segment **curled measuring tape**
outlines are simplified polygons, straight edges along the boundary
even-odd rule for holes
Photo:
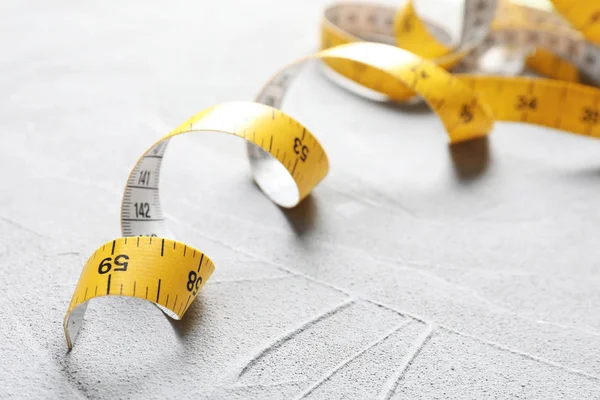
[[[243,102],[228,103],[209,108],[195,115],[149,148],[137,162],[127,181],[121,207],[121,229],[123,236],[99,247],[85,264],[64,320],[64,328],[68,345],[71,349],[78,334],[88,302],[95,297],[115,295],[140,298],[153,302],[171,318],[181,319],[214,270],[214,263],[201,251],[172,239],[162,212],[159,194],[159,180],[162,160],[169,142],[174,136],[190,132],[217,132],[228,133],[245,139],[254,179],[266,195],[281,207],[294,207],[327,175],[329,166],[325,152],[315,137],[299,123],[279,110],[291,82],[306,62],[313,59],[319,59],[342,68],[349,66],[348,74],[359,73],[361,77],[358,81],[366,87],[378,87],[392,97],[402,97],[416,92],[423,96],[440,114],[452,141],[458,141],[486,134],[492,127],[492,117],[488,109],[479,102],[470,88],[445,71],[436,72],[436,82],[444,86],[449,94],[458,98],[471,98],[468,112],[472,121],[469,126],[459,123],[461,105],[451,101],[443,101],[425,87],[415,84],[415,78],[439,67],[406,51],[387,45],[372,43],[353,43],[325,50],[283,68],[267,83],[257,96],[257,103]]]
[[[244,102],[233,102],[211,107],[193,116],[148,149],[137,162],[127,181],[121,205],[121,229],[124,237],[116,239],[97,249],[85,264],[64,320],[64,326],[68,347],[72,347],[77,336],[89,300],[98,296],[116,295],[140,298],[156,303],[170,318],[181,319],[215,268],[210,258],[200,251],[172,239],[162,212],[159,194],[159,179],[163,156],[170,140],[178,135],[190,132],[222,132],[244,138],[252,149],[251,154],[261,157],[250,157],[255,181],[275,203],[289,208],[308,195],[311,190],[328,172],[328,161],[323,149],[313,135],[295,120],[274,108],[263,104]]]
[[[398,13],[386,7],[352,4],[337,5],[327,10],[322,29],[322,51],[285,67],[272,78],[257,96],[257,103],[243,102],[228,103],[212,107],[194,116],[149,148],[137,162],[127,181],[121,207],[121,229],[124,236],[102,245],[86,262],[64,319],[67,344],[71,348],[78,334],[89,300],[96,297],[115,295],[134,297],[153,302],[171,318],[181,319],[214,270],[214,263],[200,251],[172,239],[162,212],[159,195],[159,178],[162,160],[169,141],[174,136],[195,131],[228,133],[245,139],[254,179],[269,198],[281,207],[294,207],[327,175],[329,165],[324,150],[313,135],[296,121],[279,110],[289,86],[307,60],[320,59],[342,75],[395,100],[408,100],[418,95],[427,101],[443,122],[451,142],[468,140],[485,135],[491,131],[494,119],[518,120],[556,127],[576,133],[600,136],[598,105],[600,91],[594,88],[565,82],[524,78],[509,78],[451,74],[443,68],[458,67],[488,43],[492,34],[503,37],[525,19],[508,18],[509,23],[494,25],[495,0],[466,1],[465,24],[461,41],[455,48],[443,43],[444,32],[423,23],[417,16],[411,3]],[[595,55],[596,30],[587,26],[584,36],[578,36],[562,22],[554,22],[564,28],[567,43],[576,43],[572,58],[565,58],[594,79],[600,76],[589,60]],[[395,43],[394,28],[404,28],[406,41],[399,40],[399,45],[411,48],[413,53],[388,44],[359,42],[363,38],[376,36],[383,43]],[[412,49],[420,40],[426,45]],[[536,47],[538,42],[529,40],[528,44]],[[570,17],[577,21],[578,13]]]
[[[342,3],[326,9],[322,24],[322,49],[364,40],[393,44],[408,50],[413,54],[431,60],[426,73],[415,75],[414,85],[429,93],[435,93],[441,103],[449,101],[460,104],[457,121],[465,127],[472,125],[471,106],[475,100],[482,107],[488,107],[494,120],[528,122],[579,134],[600,137],[600,90],[590,86],[550,79],[483,75],[477,74],[453,74],[454,78],[473,90],[460,97],[450,93],[438,80],[438,76],[446,69],[474,70],[474,64],[488,48],[500,45],[543,50],[530,63],[555,78],[567,75],[571,78],[574,68],[591,82],[600,82],[600,38],[599,32],[600,17],[596,17],[597,12],[591,13],[592,8],[600,10],[600,4],[591,8],[590,3],[576,12],[567,13],[569,3],[573,11],[581,2],[553,0],[558,9],[563,10],[574,26],[586,27],[584,32],[578,32],[558,16],[546,11],[520,6],[503,1],[498,4],[495,0],[465,0],[462,34],[457,46],[450,46],[447,34],[434,25],[423,21],[416,13],[411,0],[400,10],[368,4]],[[354,81],[365,79],[358,73],[349,73],[351,67],[346,62],[336,65],[327,63],[337,72]],[[370,86],[373,90],[386,94],[393,100],[406,100],[416,93],[389,94],[380,87]],[[433,107],[441,118],[448,118],[447,112],[457,112]],[[543,63],[552,62],[552,68]]]

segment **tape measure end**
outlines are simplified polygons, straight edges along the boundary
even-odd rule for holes
[[[77,338],[80,330],[84,315],[87,309],[87,301],[77,306],[73,309],[67,312],[63,324],[64,331],[67,344],[69,350],[73,349],[73,345]]]

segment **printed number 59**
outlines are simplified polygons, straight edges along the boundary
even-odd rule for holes
[[[119,271],[127,271],[128,265],[129,256],[125,254],[120,254],[122,255],[117,255],[114,259],[115,268],[113,270],[113,265],[111,264],[112,258],[108,257],[101,261],[98,267],[98,274],[105,274],[111,271],[111,269],[116,272]]]

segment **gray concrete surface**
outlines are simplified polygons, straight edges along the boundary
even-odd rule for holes
[[[0,7],[0,183],[0,398],[257,398],[415,398],[436,399],[457,398],[600,399],[600,260],[598,200],[600,193],[600,142],[538,127],[500,123],[488,140],[449,148],[440,123],[432,113],[367,101],[334,85],[316,64],[305,70],[283,108],[313,131],[329,153],[332,172],[302,205],[288,213],[271,204],[251,181],[242,141],[217,135],[192,135],[174,140],[165,161],[163,203],[177,237],[207,252],[218,268],[182,322],[171,322],[153,304],[114,297],[91,302],[76,348],[68,354],[61,324],[84,261],[97,246],[119,235],[119,201],[129,169],[151,142],[199,110],[225,100],[250,100],[276,68],[316,49],[321,1],[182,1],[80,2],[3,1]]]

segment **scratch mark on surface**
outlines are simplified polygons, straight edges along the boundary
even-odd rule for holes
[[[508,352],[515,355],[548,365],[580,376],[598,381],[600,381],[600,377],[574,368],[569,367],[541,357],[535,356],[525,352],[512,349],[494,342],[482,339],[467,333],[456,330],[447,326],[440,325],[440,328],[461,336],[483,343],[502,351]]]
[[[81,255],[81,253],[76,251],[71,251],[67,252],[63,252],[54,254],[54,256],[68,256],[72,255],[77,256]]]
[[[307,389],[294,398],[297,400],[302,399],[311,394],[316,389],[333,377],[336,373],[360,356],[369,350],[375,347],[391,336],[393,334],[399,331],[412,322],[410,319],[397,326],[375,341],[369,344],[357,352],[341,362],[332,369],[324,374],[323,376]]]
[[[257,260],[273,266],[283,271],[289,272],[290,274],[301,277],[312,282],[329,287],[342,293],[348,296],[352,296],[352,294],[343,289],[328,283],[319,280],[298,272],[292,269],[276,264],[273,262],[260,257],[245,250],[242,250],[221,241],[208,236],[203,232],[192,226],[182,223],[183,224],[198,232],[202,236],[223,246]],[[413,314],[400,311],[394,308],[370,299],[364,298],[368,302],[385,307],[398,313],[403,316],[407,316],[423,323],[430,324],[426,319]],[[497,309],[500,309],[504,312],[514,316],[523,320],[528,320],[528,319],[520,315],[511,312],[499,306],[495,305],[487,300],[483,299],[487,303]],[[562,368],[570,369],[552,361],[546,360],[548,365],[556,366]],[[587,377],[592,377],[598,379],[596,376],[579,371],[579,372]],[[590,333],[579,328],[571,327],[567,328],[580,331]],[[491,344],[483,339],[476,339],[483,343]],[[559,325],[549,322],[542,322],[545,324]],[[452,330],[452,328],[444,326],[447,330]],[[540,323],[539,321],[529,320],[530,321]],[[545,360],[539,357],[538,361]],[[438,279],[442,279],[440,276]],[[515,354],[519,354],[517,351]]]
[[[277,269],[288,273],[295,276],[300,277],[316,284],[330,288],[347,296],[351,296],[351,294],[346,290],[331,284],[314,278],[294,270],[275,263],[269,260],[247,251],[236,247],[208,235],[203,231],[194,226],[180,221],[169,216],[169,218],[182,225],[197,232],[201,236],[204,238],[231,250],[244,255],[250,258],[272,266]]]
[[[591,330],[548,321],[541,321],[529,318],[519,313],[516,313],[493,302],[483,297],[474,289],[451,282],[435,274],[429,273],[416,268],[412,268],[410,265],[430,266],[436,268],[444,268],[438,266],[420,263],[407,263],[401,259],[395,261],[394,266],[398,263],[403,263],[402,267],[409,269],[424,276],[432,278],[468,292],[477,300],[499,312],[504,313],[528,322],[553,326],[563,329],[568,329],[595,336],[600,336],[600,333]],[[280,270],[318,284],[323,285],[349,296],[353,295],[344,289],[309,276],[287,267],[283,266],[231,245],[209,236],[195,227],[180,221],[175,221],[194,230],[204,237],[221,245],[252,258],[270,265]],[[380,261],[392,265],[392,259],[380,257]],[[411,316],[413,318],[421,321],[427,323],[427,321]],[[374,301],[373,304],[378,304]]]
[[[555,327],[562,329],[578,331],[578,332],[586,334],[593,336],[596,336],[600,337],[600,332],[595,331],[587,329],[559,323],[550,321],[542,320],[537,320],[525,317],[518,314],[513,314],[516,316],[524,320],[533,322],[538,324],[547,325]]]
[[[229,386],[224,387],[228,389],[230,388],[234,389],[253,388],[271,388],[279,386],[294,385],[298,386],[306,383],[306,380],[288,380],[284,381],[273,381],[266,383],[241,384],[237,384]]]
[[[243,279],[228,279],[211,281],[211,283],[216,284],[221,284],[240,283],[257,282],[274,281],[279,280],[290,279],[292,274],[288,274],[286,275],[270,277],[249,278]]]
[[[411,267],[421,267],[439,270],[451,270],[471,272],[486,273],[492,273],[510,276],[521,276],[546,277],[575,277],[579,278],[581,276],[570,273],[556,273],[554,270],[551,274],[513,269],[503,269],[502,271],[492,270],[488,268],[471,267],[448,265],[441,265],[433,263],[402,259],[397,257],[376,256],[377,259],[382,261],[394,263],[401,263]],[[587,279],[589,275],[582,275],[581,278]]]
[[[222,212],[214,209],[210,212],[214,214],[233,221],[240,222],[253,225],[254,229],[257,225],[270,232],[274,232],[281,235],[286,235],[293,239],[297,236],[290,231],[290,230],[267,224],[254,220],[249,219],[234,215],[230,212]],[[360,248],[345,245],[328,240],[328,238],[324,236],[310,238],[305,236],[302,240],[308,243],[316,244],[320,246],[328,246],[335,249],[339,249],[347,252],[351,251],[364,256],[371,256],[370,249],[365,250]],[[168,219],[177,223],[195,230],[196,228],[168,214]],[[220,244],[224,245],[226,244],[210,237],[206,236],[205,237]],[[183,201],[193,207],[194,207],[194,204]],[[237,251],[239,250],[235,247],[231,247]]]
[[[530,318],[522,313],[516,312],[489,299],[481,295],[476,289],[466,285],[459,284],[437,274],[425,271],[421,269],[412,267],[402,263],[402,265],[395,264],[392,266],[399,268],[413,271],[415,273],[453,287],[458,290],[466,292],[476,300],[481,302],[492,309],[530,323],[552,326],[562,329],[572,330],[589,335],[596,336],[600,336],[600,332],[587,328],[583,328],[551,321]],[[420,264],[420,266],[436,269],[454,269],[461,270],[458,268],[449,268],[432,265]],[[479,269],[482,272],[488,272],[487,270]],[[381,263],[389,263],[387,260]],[[465,270],[475,270],[466,268]]]
[[[329,189],[341,195],[352,199],[375,208],[375,209],[380,210],[384,210],[392,213],[393,214],[398,214],[398,210],[381,203],[379,203],[365,197],[358,196],[354,194],[344,191],[340,189],[329,186]],[[417,220],[423,220],[419,216],[405,206],[398,202],[394,203],[399,207],[403,214],[408,215]]]
[[[259,352],[259,353],[250,359],[237,375],[238,380],[251,368],[258,362],[273,351],[281,346],[289,340],[321,321],[332,316],[356,303],[356,299],[349,299],[305,322],[295,329],[279,338]]]
[[[298,272],[294,270],[277,264],[269,260],[260,257],[245,250],[242,250],[216,239],[206,235],[206,234],[193,226],[183,223],[181,223],[198,232],[202,236],[223,246],[257,260],[273,266],[281,270],[315,283],[329,287],[348,296],[352,296],[352,294],[345,290],[334,285],[319,280]],[[598,377],[581,371],[571,369],[553,361],[530,355],[525,355],[528,357],[543,363],[577,373],[581,375],[595,379],[599,379]],[[363,299],[374,304],[382,306],[399,313],[400,315],[409,317],[427,324],[433,323],[432,322],[414,314],[401,311],[368,298]],[[528,320],[517,314],[511,313],[507,310],[504,311],[523,320]],[[484,339],[473,338],[482,343],[491,344]],[[438,324],[446,329],[454,331],[451,327]],[[527,354],[516,351],[512,351],[516,354]],[[576,329],[581,330],[577,328],[571,328]]]
[[[528,353],[512,349],[494,342],[457,330],[447,325],[444,324],[434,323],[439,328],[493,347],[503,351],[507,351],[513,354],[520,356],[554,367],[591,379],[600,381],[600,377],[577,369],[571,368],[545,358],[532,355]],[[373,300],[360,297],[356,299],[375,304],[393,311],[403,316],[407,316],[414,319],[422,322],[426,324],[432,324],[432,322],[427,320],[424,318],[415,314],[399,310],[392,306]]]
[[[395,374],[390,377],[384,387],[384,390],[381,394],[380,399],[387,400],[391,398],[399,384],[415,359],[425,346],[432,336],[438,326],[433,324],[427,326],[427,328],[416,340],[414,344],[403,360]]]
[[[1,220],[18,228],[35,235],[42,238],[49,239],[49,237],[43,234],[25,226],[9,218],[2,216],[0,216],[0,220]]]
[[[497,311],[534,324],[542,324],[556,327],[562,329],[577,331],[586,334],[600,337],[600,333],[589,329],[563,324],[555,322],[536,319],[531,318],[526,316],[521,313],[515,312],[484,297],[475,289],[468,286],[458,284],[434,274],[420,272],[425,276],[429,276],[433,279],[441,280],[446,283],[459,289],[467,292],[475,299],[480,301],[492,309]]]
[[[404,311],[400,311],[390,306],[380,302],[371,299],[359,297],[358,299],[362,300],[380,307],[395,313],[403,317],[407,317],[422,323],[426,325],[430,325],[430,322],[423,318],[414,314],[405,312]]]

